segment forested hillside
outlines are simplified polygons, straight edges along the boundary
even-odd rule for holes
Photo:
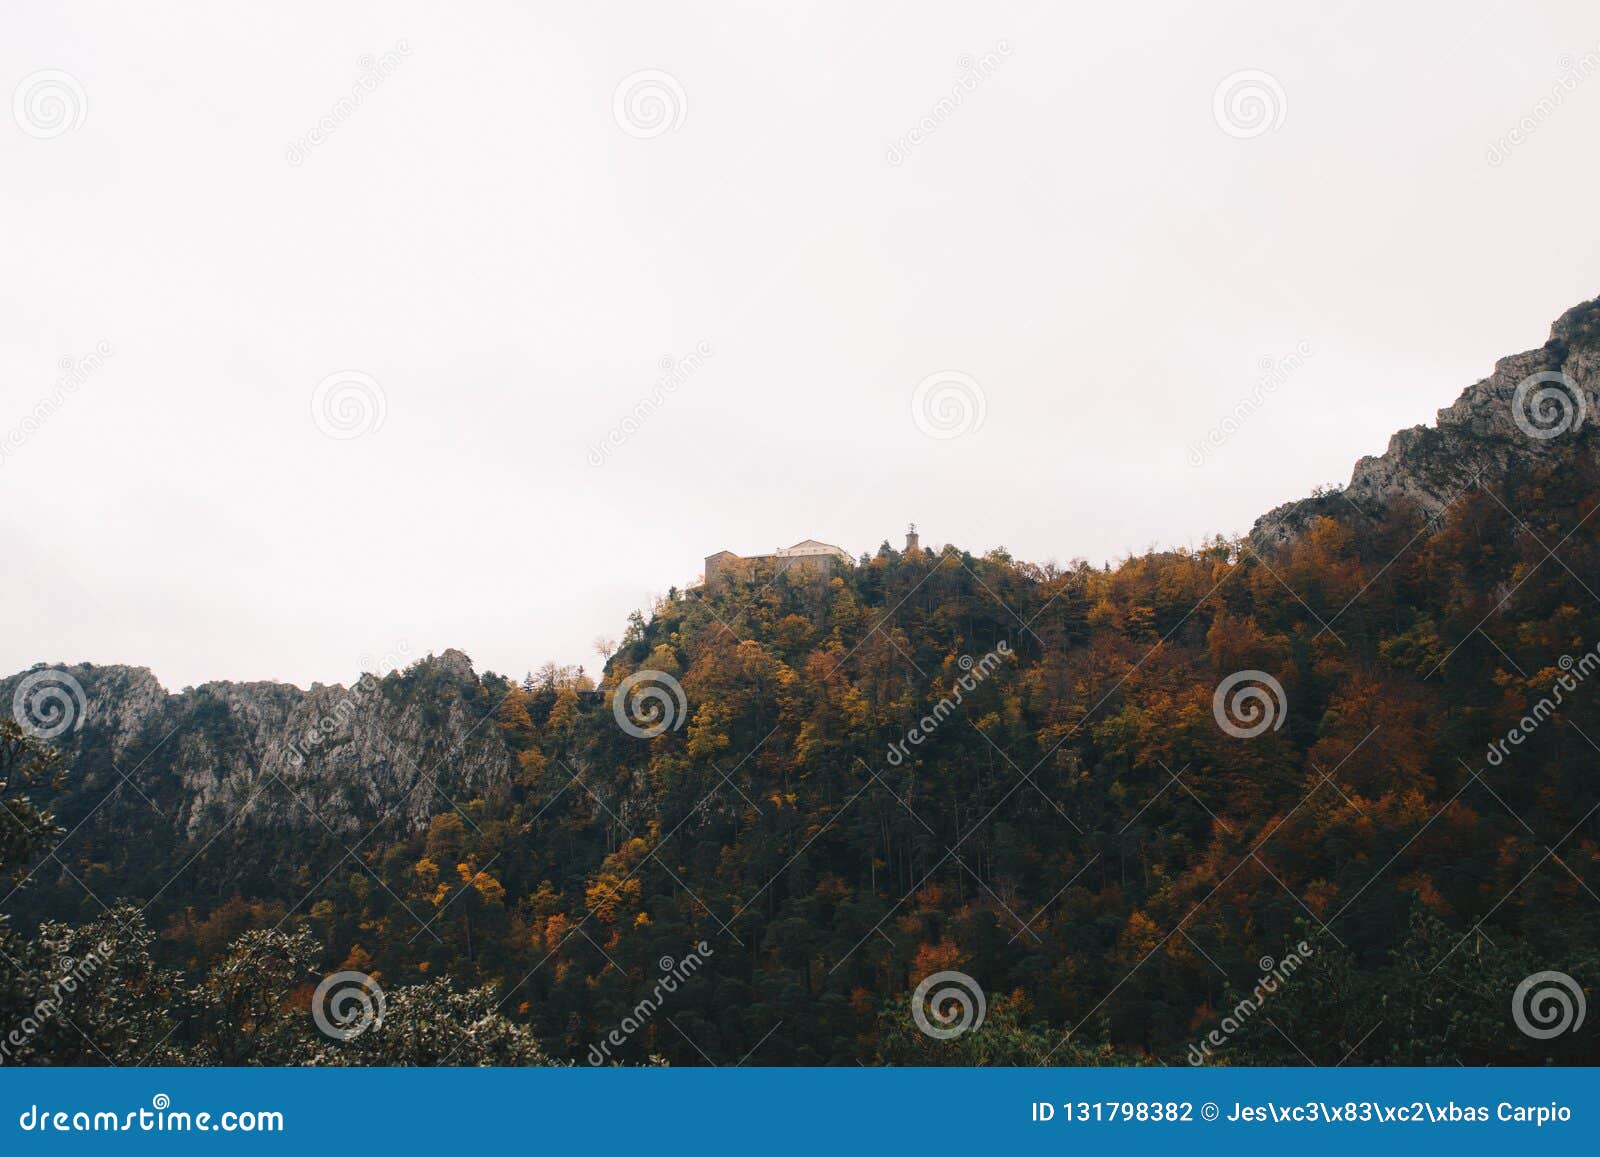
[[[1589,422],[1459,471],[1449,462],[1424,463],[1451,483],[1446,499],[1408,483],[1276,512],[1269,534],[1131,558],[1116,567],[1032,565],[996,551],[881,549],[830,578],[768,575],[670,594],[632,621],[596,689],[577,672],[551,668],[521,681],[472,672],[456,654],[282,708],[294,729],[333,714],[301,765],[240,721],[279,692],[193,689],[112,725],[108,703],[127,669],[72,668],[87,691],[83,727],[57,738],[61,779],[32,774],[31,800],[55,808],[62,831],[13,850],[6,951],[21,962],[41,916],[83,925],[128,899],[117,929],[150,929],[117,958],[207,999],[164,1002],[154,980],[104,999],[151,1006],[127,1043],[216,1057],[218,976],[245,948],[280,965],[235,971],[232,1000],[259,983],[273,1009],[303,1009],[319,976],[340,968],[372,974],[390,992],[476,992],[473,1017],[535,1056],[586,1062],[619,1024],[634,1022],[603,1060],[684,1064],[1179,1063],[1291,954],[1298,965],[1205,1059],[1221,1064],[1597,1063],[1596,1024],[1545,1040],[1515,1030],[1510,1007],[1519,980],[1547,969],[1600,982],[1600,482],[1600,437]],[[947,969],[970,975],[987,996],[983,1027],[948,1041],[917,1030],[907,1005],[920,980]],[[405,1055],[424,1064],[493,1058],[452,1038]],[[1542,353],[1550,365],[1593,367],[1569,330]],[[1450,447],[1411,439],[1390,476]]]

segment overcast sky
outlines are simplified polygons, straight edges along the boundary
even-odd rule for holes
[[[381,657],[461,647],[483,668],[517,675],[546,661],[597,663],[589,644],[722,549],[755,554],[813,536],[860,554],[918,522],[924,541],[1042,561],[1104,560],[1247,529],[1258,513],[1348,474],[1397,428],[1428,421],[1503,355],[1540,345],[1560,311],[1600,292],[1594,189],[1600,186],[1600,11],[1592,2],[1162,6],[1023,4],[263,4],[8,4],[0,60],[10,117],[0,110],[0,537],[0,672],[79,661],[149,665],[171,689],[216,678],[346,682]],[[1262,403],[1228,436],[1196,448],[1252,392]],[[653,392],[661,403],[640,422],[624,421]]]

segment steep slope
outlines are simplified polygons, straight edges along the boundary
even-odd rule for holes
[[[1436,427],[1417,426],[1394,434],[1384,455],[1359,459],[1348,487],[1336,492],[1282,505],[1257,520],[1251,536],[1258,542],[1278,545],[1301,533],[1313,518],[1326,515],[1344,517],[1354,510],[1373,518],[1395,501],[1408,503],[1428,517],[1435,516],[1466,489],[1481,481],[1500,482],[1516,473],[1565,456],[1576,443],[1592,455],[1600,451],[1600,298],[1568,309],[1552,326],[1549,340],[1540,348],[1500,359],[1489,377],[1467,388],[1453,405],[1438,411]]]
[[[83,732],[61,736],[76,766],[60,811],[85,822],[5,912],[95,915],[95,895],[132,895],[186,966],[246,928],[307,924],[341,961],[399,983],[494,984],[500,1007],[559,1055],[579,1060],[632,1024],[605,1059],[829,1064],[1182,1062],[1289,953],[1301,965],[1264,1017],[1227,1030],[1223,1063],[1593,1063],[1600,1060],[1600,1020],[1549,1040],[1518,1032],[1508,1010],[1519,980],[1552,969],[1600,986],[1600,596],[1600,465],[1591,421],[1544,438],[1531,374],[1564,373],[1593,407],[1596,303],[1567,313],[1545,349],[1505,360],[1429,430],[1405,432],[1344,491],[1269,515],[1256,541],[1147,555],[1113,569],[1036,567],[995,552],[883,550],[831,577],[789,575],[676,593],[630,624],[597,696],[570,681],[479,679],[453,654],[391,677],[344,718],[337,689],[211,688],[165,697],[145,672],[76,670],[89,702]],[[906,1007],[920,980],[958,970],[987,993],[988,1025],[953,1045],[918,1031]],[[660,1018],[633,1014],[691,951],[698,966]],[[425,750],[439,789],[394,754],[397,743]],[[287,740],[336,719],[294,767]]]
[[[19,719],[60,733],[54,737],[72,771],[52,805],[68,836],[59,855],[86,855],[87,886],[121,895],[152,895],[189,857],[200,857],[184,887],[272,889],[268,882],[329,865],[378,824],[391,834],[416,829],[450,800],[473,800],[504,789],[515,766],[496,729],[480,726],[496,700],[460,651],[448,651],[383,678],[365,674],[350,686],[215,682],[169,694],[147,668],[82,665],[35,669],[0,681],[0,694]],[[63,879],[67,894],[84,899],[76,883]]]

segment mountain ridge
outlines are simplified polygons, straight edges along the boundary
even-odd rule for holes
[[[181,730],[174,768],[188,798],[172,801],[182,829],[191,838],[203,829],[206,816],[226,815],[281,826],[325,825],[335,831],[354,831],[368,818],[399,808],[401,823],[413,829],[427,822],[440,796],[470,798],[505,789],[517,772],[514,755],[501,744],[470,735],[481,721],[460,706],[467,700],[482,710],[510,684],[490,671],[479,676],[465,652],[452,648],[381,676],[364,673],[349,685],[314,682],[308,689],[273,680],[215,680],[169,692],[149,668],[119,664],[39,665],[0,680],[0,700],[10,701],[23,680],[41,672],[63,672],[82,686],[81,717],[108,747],[113,771]],[[1600,417],[1600,297],[1571,307],[1556,320],[1543,347],[1498,359],[1492,372],[1438,412],[1437,426],[1397,430],[1384,454],[1359,459],[1347,487],[1281,505],[1258,519],[1248,538],[1259,546],[1282,551],[1318,518],[1331,517],[1373,525],[1397,502],[1435,520],[1453,498],[1486,474],[1497,481],[1580,442],[1590,452],[1600,447],[1593,433]],[[1540,416],[1535,398],[1517,396],[1522,384],[1537,375],[1558,375],[1557,387],[1575,386],[1582,401],[1574,430],[1549,437],[1531,423]],[[443,722],[448,733],[466,736],[467,758],[450,757],[436,793],[418,791],[431,774],[422,769],[442,754],[427,729]],[[280,778],[290,798],[276,800],[257,791],[270,774]],[[407,690],[420,683],[443,696],[438,703],[423,702]],[[198,719],[226,732],[232,745],[219,745]],[[73,731],[61,737],[70,754],[79,744]],[[101,782],[91,771],[84,786]]]
[[[1438,410],[1434,426],[1417,425],[1394,432],[1384,453],[1360,458],[1354,465],[1350,482],[1342,488],[1280,505],[1258,518],[1249,535],[1260,544],[1282,545],[1304,530],[1312,519],[1345,507],[1371,520],[1397,499],[1413,504],[1427,517],[1436,516],[1459,494],[1487,474],[1498,480],[1559,450],[1566,430],[1559,428],[1563,419],[1591,446],[1600,445],[1591,436],[1600,412],[1600,301],[1600,296],[1569,308],[1552,323],[1549,338],[1541,347],[1497,359],[1490,375],[1465,388],[1454,403]]]
[[[1401,438],[1391,473],[1363,469],[1382,502],[1328,494],[1272,549],[1234,539],[1135,557],[1116,567],[1032,565],[992,552],[883,548],[832,575],[732,576],[724,587],[675,592],[629,623],[596,694],[569,671],[513,683],[452,652],[346,687],[216,683],[169,696],[147,670],[77,668],[84,722],[53,739],[70,771],[45,799],[68,831],[3,906],[4,924],[101,918],[104,897],[133,900],[165,959],[197,973],[242,935],[294,928],[327,945],[327,967],[493,988],[495,1005],[556,1056],[578,1060],[649,993],[663,964],[704,942],[708,967],[674,997],[670,1026],[644,1027],[616,1057],[691,1063],[1172,1063],[1239,998],[1235,986],[1301,943],[1316,949],[1266,1026],[1241,1029],[1226,1056],[1247,1063],[1439,1063],[1565,1063],[1600,1056],[1600,1035],[1534,1042],[1506,1029],[1506,998],[1521,977],[1557,965],[1582,979],[1600,967],[1600,822],[1593,789],[1600,695],[1577,680],[1600,665],[1600,602],[1578,576],[1600,570],[1600,474],[1591,424],[1544,439],[1506,415],[1528,372],[1589,372],[1594,344],[1587,306],[1561,325],[1560,347],[1503,360],[1445,431]],[[905,999],[924,977],[953,970],[975,979],[989,996],[990,1025],[946,1050],[908,1024]],[[1464,446],[1482,483],[1433,516],[1405,487],[1433,485],[1431,457]]]
[[[184,789],[170,818],[190,837],[217,811],[249,820],[301,826],[321,823],[336,831],[355,831],[364,813],[398,807],[406,823],[415,826],[432,814],[431,793],[418,793],[430,763],[441,756],[430,733],[442,720],[452,733],[466,736],[440,775],[446,787],[469,797],[503,784],[514,769],[509,756],[465,734],[477,717],[463,704],[477,704],[486,693],[466,654],[449,650],[380,677],[366,672],[349,685],[315,683],[308,689],[273,681],[213,681],[169,692],[147,667],[83,664],[34,668],[0,680],[0,699],[11,703],[21,722],[33,710],[36,724],[48,722],[42,698],[22,705],[17,695],[25,681],[39,675],[56,676],[28,690],[33,698],[71,679],[83,693],[68,709],[74,716],[56,740],[70,760],[94,750],[107,757],[101,767],[94,758],[80,772],[83,789],[110,786],[153,758],[175,772]],[[281,797],[260,790],[275,777],[289,790]],[[406,689],[424,684],[436,698],[426,703]],[[74,701],[70,687],[60,702]]]
[[[1432,518],[1486,472],[1498,478],[1558,450],[1564,431],[1531,433],[1516,420],[1519,410],[1536,431],[1539,418],[1537,390],[1519,406],[1517,388],[1531,377],[1542,374],[1560,375],[1583,397],[1577,425],[1590,432],[1581,435],[1600,452],[1600,441],[1588,437],[1600,422],[1600,296],[1570,307],[1551,324],[1549,338],[1541,347],[1498,358],[1490,375],[1464,388],[1453,404],[1438,409],[1434,426],[1418,425],[1394,431],[1383,454],[1362,456],[1355,462],[1349,484],[1280,504],[1257,517],[1246,537],[1260,545],[1281,546],[1296,538],[1315,517],[1353,511],[1371,520],[1396,499],[1410,503]],[[344,685],[313,682],[307,688],[277,680],[211,680],[176,691],[167,690],[147,666],[82,663],[67,665],[39,663],[0,680],[0,691],[7,693],[17,680],[37,670],[122,672],[139,682],[147,678],[162,695],[221,688],[278,688],[304,696],[344,689]],[[476,678],[470,657],[455,647],[424,660],[443,664],[466,678]],[[1544,402],[1550,412],[1572,416],[1551,397]],[[1568,392],[1564,383],[1541,383]]]

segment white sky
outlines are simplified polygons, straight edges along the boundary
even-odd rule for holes
[[[0,463],[0,672],[77,661],[149,665],[171,689],[215,678],[349,681],[367,656],[461,647],[483,668],[518,675],[548,659],[597,665],[589,644],[722,547],[749,554],[814,536],[860,554],[917,520],[925,540],[1038,560],[1104,559],[1246,529],[1259,513],[1348,473],[1397,428],[1428,420],[1503,355],[1541,344],[1560,311],[1600,291],[1594,190],[1600,186],[1600,71],[1583,78],[1497,167],[1488,150],[1600,47],[1600,10],[1591,2],[1525,4],[1170,5],[1163,20],[1136,6],[1033,4],[326,4],[261,5],[8,4],[0,54],[0,97],[42,69],[70,72],[87,102],[81,125],[45,140],[0,111],[0,440],[52,391],[60,362],[111,342],[115,354]],[[310,410],[319,380],[341,369],[370,374],[386,400],[382,427],[349,441],[325,437]],[[941,370],[970,374],[987,405],[982,427],[950,440],[928,438],[911,418],[916,384]],[[1270,72],[1284,93],[1282,124],[1248,140],[1221,131],[1212,98],[1222,78],[1248,68]],[[679,127],[642,140],[623,131],[612,110],[618,82],[644,68],[669,72],[685,95]],[[1303,343],[1314,352],[1240,429],[1195,469],[1187,450],[1252,390],[1263,360]],[[662,363],[705,342],[714,353],[597,469],[589,451],[652,389]],[[410,53],[297,167],[285,155],[363,76],[359,60],[405,42]],[[1010,54],[897,166],[889,149],[956,87],[960,64],[1005,42]]]

